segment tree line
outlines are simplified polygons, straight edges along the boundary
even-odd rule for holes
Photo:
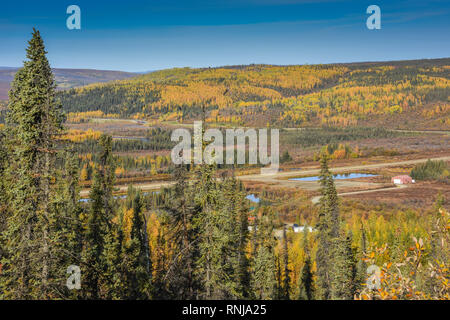
[[[411,174],[412,178],[418,180],[437,180],[448,181],[450,174],[450,168],[448,164],[444,160],[438,161],[434,161],[429,159],[428,161],[422,164],[418,164],[412,169]]]

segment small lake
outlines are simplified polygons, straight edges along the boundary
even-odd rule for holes
[[[378,176],[374,174],[354,173],[349,173],[347,174],[334,174],[333,177],[336,180],[351,179],[362,178]],[[288,180],[295,181],[319,181],[320,177],[318,176],[314,176],[310,177],[294,178],[292,178]]]

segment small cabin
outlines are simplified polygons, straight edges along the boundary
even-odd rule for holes
[[[395,184],[401,185],[404,184],[408,184],[415,183],[415,180],[410,177],[411,176],[405,175],[401,175],[393,177],[392,176],[391,182]]]

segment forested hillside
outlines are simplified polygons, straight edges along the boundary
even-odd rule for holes
[[[149,117],[164,121],[186,122],[200,117],[201,110],[205,106],[208,112],[207,121],[223,124],[246,125],[305,126],[330,125],[348,126],[361,125],[377,125],[382,122],[393,128],[407,128],[412,127],[429,129],[448,128],[450,124],[450,59],[441,59],[375,63],[365,63],[326,65],[284,66],[258,65],[195,69],[188,68],[164,70],[121,81],[102,84],[94,84],[60,93],[64,109],[68,112],[102,111],[106,114],[115,114],[124,117]]]

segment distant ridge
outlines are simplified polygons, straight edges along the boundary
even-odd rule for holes
[[[161,121],[187,123],[203,118],[208,122],[237,126],[265,127],[269,124],[277,127],[334,126],[380,126],[401,129],[446,129],[450,123],[450,107],[448,103],[450,94],[450,58],[379,62],[359,62],[342,64],[298,65],[281,66],[262,64],[239,65],[209,68],[176,68],[156,71],[129,79],[60,92],[59,96],[66,112],[101,111],[105,114],[115,114],[121,117],[145,117]]]
[[[53,71],[58,88],[62,90],[87,85],[92,83],[109,82],[107,81],[121,80],[137,76],[140,74],[120,71],[118,71],[87,69],[72,69],[54,68]],[[13,79],[15,74],[19,68],[13,67],[0,66],[0,100],[8,100],[8,92],[10,88],[10,84]]]

